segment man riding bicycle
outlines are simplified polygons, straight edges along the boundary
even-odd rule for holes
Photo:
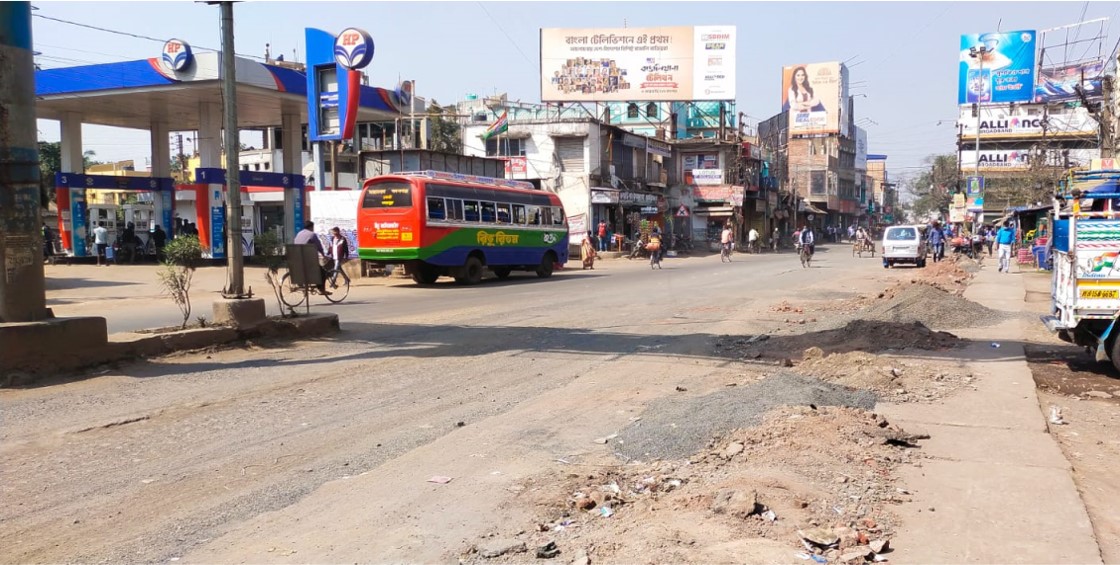
[[[812,257],[815,250],[815,239],[814,234],[810,227],[806,225],[804,225],[801,230],[799,236],[799,243],[806,248],[807,248],[809,256]]]

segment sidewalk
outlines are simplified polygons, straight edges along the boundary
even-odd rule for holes
[[[1020,316],[993,327],[953,331],[973,343],[958,354],[977,378],[977,389],[964,391],[943,403],[930,405],[886,405],[880,410],[891,421],[910,431],[923,431],[932,435],[920,448],[927,458],[920,467],[907,467],[902,472],[900,486],[912,492],[913,502],[900,506],[904,525],[890,545],[897,548],[890,561],[905,563],[1102,563],[1101,554],[1086,510],[1073,481],[1071,467],[1049,432],[1023,351],[1023,324],[1031,322]],[[1019,314],[1024,311],[1024,282],[1019,274],[1000,274],[987,264],[965,292],[965,297],[990,308]]]

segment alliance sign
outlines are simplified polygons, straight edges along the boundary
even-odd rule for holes
[[[1007,106],[985,107],[980,110],[979,120],[972,115],[971,108],[966,106],[961,108],[960,116],[961,136],[975,138],[978,126],[981,137],[1008,138],[1059,137],[1095,137],[1097,133],[1097,125],[1087,110],[1081,107],[1052,109],[1045,113],[1043,105],[1022,105],[1013,109]]]

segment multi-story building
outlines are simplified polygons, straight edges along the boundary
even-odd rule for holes
[[[694,101],[690,102],[605,102],[606,112],[605,119],[612,125],[616,125],[636,134],[665,139],[718,138],[721,132],[733,132],[737,126],[735,103],[731,101]]]
[[[897,184],[890,181],[887,166],[887,155],[877,154],[868,154],[867,159],[867,170],[869,202],[867,204],[867,209],[870,215],[870,225],[891,224],[902,219],[899,214]]]

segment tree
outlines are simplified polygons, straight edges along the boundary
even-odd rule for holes
[[[182,328],[186,328],[191,312],[191,305],[189,293],[193,275],[202,260],[201,246],[199,240],[196,236],[180,236],[175,238],[164,247],[164,260],[157,274],[164,291],[169,295],[179,308],[183,316]]]
[[[46,208],[50,202],[55,202],[56,198],[56,174],[62,170],[61,157],[61,142],[38,142],[40,178],[41,205]],[[90,167],[102,163],[95,159],[96,153],[92,150],[86,150],[83,154],[83,171],[74,172],[83,172]]]
[[[430,150],[458,154],[462,152],[462,145],[461,127],[454,116],[453,110],[449,108],[443,108],[434,100],[429,104],[427,112],[430,122],[431,135],[429,141]]]
[[[913,197],[910,206],[910,212],[916,221],[923,221],[933,216],[947,216],[953,193],[964,188],[960,184],[956,155],[952,154],[945,155],[930,155],[925,160],[925,164],[929,166],[928,170],[924,171],[916,177],[908,181],[908,190]]]

